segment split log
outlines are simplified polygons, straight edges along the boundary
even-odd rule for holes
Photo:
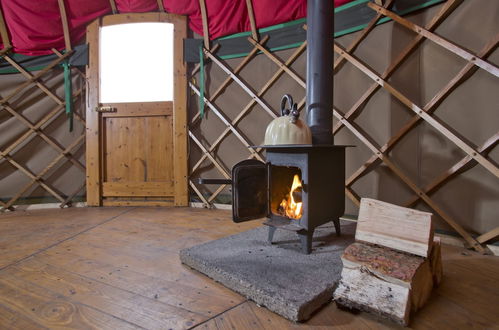
[[[356,242],[349,246],[342,255],[343,269],[338,287],[334,293],[334,298],[337,303],[344,306],[369,312],[392,320],[403,325],[408,325],[411,312],[414,312],[423,306],[430,296],[434,284],[432,268],[430,259],[401,252],[392,249],[369,244]]]
[[[356,240],[392,248],[401,251],[406,252],[424,257],[428,257],[430,253],[433,240],[433,235],[432,214],[395,205],[368,198],[363,198],[361,202],[355,238]]]
[[[403,325],[408,325],[411,314],[421,308],[429,298],[433,287],[440,284],[442,277],[441,244],[440,239],[433,237],[432,214],[406,208],[375,200],[362,198],[361,203],[355,238],[356,242],[347,247],[342,256],[343,268],[339,284],[334,293],[334,298],[338,304],[351,308],[355,308],[385,317]]]

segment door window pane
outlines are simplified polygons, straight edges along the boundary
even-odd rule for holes
[[[131,23],[101,27],[100,33],[100,103],[141,102],[166,101],[173,101],[173,24],[167,23]]]

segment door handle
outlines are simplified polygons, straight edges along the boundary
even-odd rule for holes
[[[94,110],[97,112],[104,113],[117,112],[117,108],[116,107],[106,106],[98,106],[97,108],[96,106]]]

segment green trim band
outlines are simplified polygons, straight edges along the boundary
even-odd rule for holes
[[[8,68],[0,69],[0,74],[11,74],[20,73],[18,70],[12,67],[10,67]],[[33,71],[38,71],[42,70],[47,66],[45,65],[39,65],[41,66],[36,66],[32,67],[24,68],[25,70],[30,72]]]
[[[288,45],[271,48],[268,50],[272,52],[282,50],[294,48],[301,46],[302,42],[298,42],[296,43],[290,44]],[[244,57],[248,55],[250,53],[248,52],[244,53],[239,53],[227,55],[220,56],[221,59],[231,59],[235,58]],[[258,54],[262,54],[262,52],[260,51],[256,53]]]
[[[296,20],[267,27],[258,29],[258,33],[260,34],[262,33],[266,33],[275,30],[281,29],[283,28],[292,26],[306,23],[306,18],[302,18]],[[244,31],[246,32],[242,32],[234,34],[233,34],[218,38],[215,41],[231,39],[241,37],[247,37],[252,35],[250,31]]]
[[[275,25],[270,27],[259,29],[259,33],[263,33],[276,30],[283,28],[306,23],[306,18],[302,18],[297,20]],[[399,15],[403,15],[438,4],[445,0],[430,0],[425,2],[398,12],[395,12]],[[370,23],[365,23],[333,33],[335,38],[362,30]],[[334,12],[337,13],[364,3],[370,2],[370,0],[356,0],[339,7],[335,8]],[[247,31],[222,37],[215,40],[215,41],[232,39],[234,38],[251,36],[251,32]],[[268,49],[271,51],[277,51],[299,47],[303,42],[298,42]],[[232,59],[246,56],[250,53],[249,52],[244,52],[225,55],[220,56],[221,59]],[[392,20],[388,17],[384,17],[379,19],[376,25],[380,25]]]

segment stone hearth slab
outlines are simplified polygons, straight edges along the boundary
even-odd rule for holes
[[[278,229],[275,234],[272,246],[267,241],[268,228],[265,226],[238,234],[181,250],[180,255],[181,262],[274,312],[292,321],[305,321],[317,310],[332,299],[332,294],[340,278],[342,263],[340,257],[345,248],[354,241],[355,223],[341,222],[342,235],[337,238],[333,224],[329,223],[317,228],[314,234],[312,255],[302,254],[300,242],[297,233]]]

